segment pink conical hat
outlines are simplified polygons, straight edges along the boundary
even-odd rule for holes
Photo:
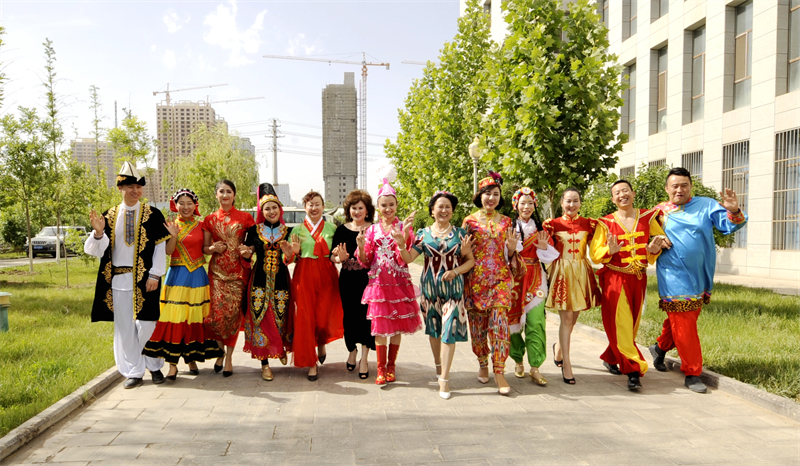
[[[383,184],[379,190],[377,197],[386,196],[392,196],[396,198],[396,193],[395,189],[391,186],[386,178],[383,178]]]

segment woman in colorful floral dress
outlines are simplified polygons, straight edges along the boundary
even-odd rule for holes
[[[260,360],[262,368],[262,380],[273,381],[273,374],[269,366],[269,359],[279,359],[283,364],[287,363],[287,352],[291,351],[293,307],[290,291],[290,274],[286,264],[292,262],[293,256],[291,245],[287,243],[289,231],[284,222],[282,205],[272,185],[268,183],[259,185],[257,198],[259,209],[256,220],[257,224],[248,229],[242,254],[246,259],[256,254],[256,261],[252,266],[250,280],[244,305],[245,352],[250,353],[252,358]]]
[[[560,256],[549,267],[549,281],[550,293],[545,307],[558,311],[560,316],[559,337],[558,343],[553,345],[553,349],[555,364],[562,368],[564,380],[574,380],[569,353],[571,334],[580,312],[600,305],[601,296],[592,267],[587,255],[587,248],[593,237],[598,221],[578,216],[581,203],[580,192],[574,188],[568,188],[561,195],[562,216],[555,219],[549,219],[544,222],[543,227],[551,237]]]
[[[205,217],[203,222],[204,240],[203,253],[212,256],[209,265],[209,279],[211,298],[211,307],[209,315],[203,320],[208,333],[217,340],[221,348],[226,347],[223,367],[221,358],[213,365],[216,372],[222,370],[225,377],[233,375],[232,357],[242,320],[242,302],[249,279],[250,271],[249,259],[242,258],[240,247],[247,231],[255,222],[250,214],[237,210],[234,206],[236,191],[234,183],[228,180],[221,180],[214,189],[221,209]]]
[[[359,261],[365,266],[369,267],[369,283],[364,292],[362,303],[368,304],[368,317],[371,321],[371,332],[376,338],[376,349],[378,361],[376,384],[383,385],[396,380],[396,360],[403,334],[412,334],[419,330],[422,326],[416,294],[407,266],[400,253],[401,248],[407,249],[413,240],[410,234],[410,227],[413,223],[414,212],[403,223],[396,218],[397,200],[395,191],[384,178],[377,200],[378,209],[381,215],[380,221],[359,234],[357,240],[359,251]],[[392,232],[397,232],[402,235],[398,246]],[[387,353],[387,341],[389,346]]]
[[[479,364],[478,380],[482,383],[488,383],[488,361],[491,354],[495,381],[500,395],[508,395],[512,391],[504,376],[505,362],[509,354],[509,332],[507,311],[511,308],[513,280],[510,263],[515,260],[519,242],[518,236],[514,230],[512,219],[495,211],[504,205],[501,194],[502,178],[498,173],[490,172],[489,176],[479,181],[479,190],[472,202],[481,209],[465,218],[462,227],[474,238],[473,253],[475,257],[475,266],[467,277],[466,300],[473,352],[477,356]]]
[[[161,304],[160,317],[153,332],[142,353],[147,356],[162,358],[171,365],[166,380],[175,380],[178,372],[177,364],[181,356],[188,365],[192,375],[200,374],[196,362],[203,362],[208,358],[216,358],[224,354],[213,338],[207,337],[203,323],[204,318],[209,314],[210,304],[208,276],[204,267],[205,257],[202,251],[204,236],[200,223],[194,216],[199,216],[198,199],[195,193],[188,189],[180,189],[170,199],[170,211],[179,213],[179,217],[167,226],[172,238],[166,243],[166,253],[171,255],[169,269],[160,299]]]
[[[339,289],[343,310],[344,340],[349,354],[346,366],[349,371],[353,371],[358,363],[359,378],[365,379],[369,378],[368,363],[369,349],[375,350],[375,338],[371,333],[371,322],[367,317],[368,306],[362,303],[363,293],[369,281],[368,269],[359,262],[357,256],[357,235],[373,224],[375,208],[369,193],[363,190],[354,190],[344,199],[343,208],[347,223],[339,226],[333,236],[334,252],[331,256],[334,263],[341,264],[339,276]],[[361,344],[361,359],[357,362],[357,344]]]
[[[437,371],[440,396],[445,399],[450,398],[449,375],[457,342],[464,342],[468,340],[468,322],[466,310],[464,306],[464,282],[463,275],[471,269],[475,261],[471,251],[472,241],[466,231],[449,223],[459,200],[451,193],[439,190],[429,201],[429,213],[435,220],[434,224],[417,232],[413,248],[409,251],[399,248],[405,263],[411,263],[422,253],[425,257],[423,270],[420,281],[422,293],[421,304],[425,321],[425,333],[428,335]],[[396,242],[402,244],[401,232],[397,232]]]

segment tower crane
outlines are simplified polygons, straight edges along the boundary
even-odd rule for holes
[[[169,83],[167,83],[167,87],[165,91],[153,91],[153,97],[160,93],[166,94],[165,99],[168,106],[170,103],[170,92],[175,92],[191,90],[201,89],[214,87],[227,86],[227,84],[217,84],[200,86],[187,88],[176,89],[170,90],[169,87]]]
[[[367,159],[366,155],[367,113],[367,66],[384,66],[388,71],[390,68],[390,63],[366,62],[366,53],[362,52],[362,62],[335,59],[306,57],[271,55],[264,55],[263,58],[285,59],[289,60],[308,61],[356,65],[362,65],[362,70],[360,109],[359,147],[358,164],[358,185],[360,189],[367,189],[366,183],[367,173],[366,163]]]

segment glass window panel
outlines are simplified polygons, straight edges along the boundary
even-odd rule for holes
[[[791,0],[790,4],[790,8],[793,9],[797,7],[800,7],[800,0]]]
[[[629,136],[629,140],[635,140],[636,133],[635,122],[633,120],[629,122],[628,131]]]
[[[630,35],[632,36],[637,33],[637,0],[630,0]]]
[[[661,17],[665,15],[669,12],[669,0],[660,0],[660,12],[659,17]]]
[[[800,6],[799,8],[790,13],[790,17],[789,46],[788,50],[789,54],[789,60],[800,58]]]
[[[746,46],[747,36],[741,36],[735,39],[735,59],[734,80],[737,81],[747,77],[747,57]]]
[[[705,52],[705,27],[701,27],[693,32],[693,55],[697,55]]]
[[[753,5],[752,1],[750,1],[741,5],[736,8],[736,27],[735,34],[738,35],[752,29],[752,15]]]
[[[794,62],[789,64],[789,87],[790,92],[800,89],[800,60]]]
[[[659,111],[666,108],[666,73],[661,73],[658,77],[658,85],[657,108]]]
[[[634,64],[629,67],[630,85],[632,88],[636,86],[636,65]]]
[[[692,68],[692,97],[696,97],[704,93],[704,54],[693,59]]]
[[[700,96],[692,100],[692,121],[698,121],[703,119],[704,103],[704,96]]]
[[[636,97],[635,88],[629,92],[629,120],[633,121],[634,119],[635,121],[636,107]]]
[[[752,45],[752,40],[753,36],[752,32],[749,32],[746,37],[747,37],[747,46],[746,63],[747,75],[748,77],[752,76],[752,52],[753,54]]]
[[[747,79],[739,83],[734,84],[734,108],[740,108],[746,106],[750,104],[750,88],[751,80]]]
[[[658,132],[660,132],[665,131],[667,126],[666,117],[666,110],[662,110],[664,111],[659,111],[657,114],[658,128]]]
[[[664,72],[669,68],[667,68],[668,60],[667,62],[668,56],[668,47],[664,47],[658,50],[658,67],[659,73]]]

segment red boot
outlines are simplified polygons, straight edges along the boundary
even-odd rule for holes
[[[387,361],[387,345],[376,345],[377,359],[377,376],[375,380],[376,385],[385,385],[387,381],[386,377]]]
[[[396,380],[395,373],[395,364],[400,344],[390,344],[388,351],[388,360],[386,374],[386,382],[393,382]]]

